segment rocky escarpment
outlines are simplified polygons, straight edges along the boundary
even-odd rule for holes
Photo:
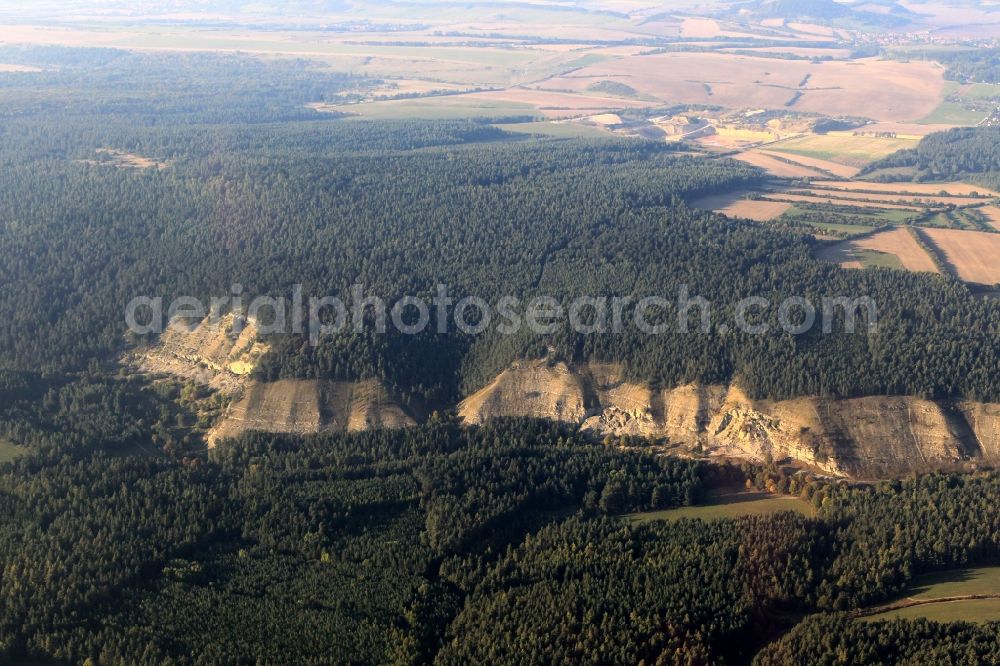
[[[529,416],[576,423],[596,437],[630,435],[658,438],[714,454],[768,461],[790,459],[831,474],[863,478],[875,478],[950,466],[1000,462],[1000,405],[968,402],[947,403],[902,396],[877,396],[843,400],[809,397],[783,401],[752,400],[737,387],[690,385],[660,390],[623,381],[617,366],[593,364],[573,367],[555,360],[518,362],[460,405],[458,414],[470,424],[501,416]]]
[[[232,403],[220,423],[209,433],[208,440],[210,447],[221,439],[236,436],[248,430],[309,434],[330,431],[355,431],[378,427],[396,428],[415,424],[379,382],[373,380],[354,382],[337,382],[322,380],[281,380],[268,383],[252,383],[246,386],[237,400]]]
[[[236,436],[248,430],[303,434],[330,431],[355,431],[378,427],[404,427],[415,423],[383,384],[374,380],[343,382],[309,379],[287,379],[266,383],[253,380],[251,376],[258,360],[269,348],[258,339],[255,322],[238,320],[231,314],[214,321],[209,319],[194,323],[173,320],[153,347],[133,352],[123,359],[125,363],[145,373],[169,376],[205,385],[229,397],[230,402],[221,419],[206,436],[210,447],[223,438]]]
[[[174,318],[161,334],[156,345],[132,353],[123,360],[127,363],[149,374],[165,374],[203,384],[226,393],[237,391],[247,382],[258,358],[268,350],[268,346],[258,340],[256,322],[228,314],[217,319],[207,318],[196,323]]]

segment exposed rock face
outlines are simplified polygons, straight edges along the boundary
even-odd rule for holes
[[[581,422],[587,414],[588,409],[583,378],[564,363],[542,360],[517,362],[503,372],[488,386],[464,400],[459,409],[469,423],[480,423],[495,416],[526,416],[570,422]]]
[[[253,382],[247,385],[238,399],[232,403],[223,419],[209,434],[208,441],[211,447],[220,439],[236,436],[248,430],[305,434],[329,431],[355,431],[378,427],[402,427],[416,424],[389,395],[377,381],[345,382],[289,379],[266,383]]]
[[[243,385],[255,366],[258,358],[268,350],[268,346],[258,341],[256,325],[253,320],[236,320],[231,313],[213,322],[209,317],[196,324],[190,324],[181,320],[172,320],[161,335],[157,345],[126,360],[144,372],[159,374],[163,373],[205,384],[214,389],[229,393],[236,391]]]
[[[784,401],[751,400],[737,387],[689,385],[660,391],[623,381],[616,365],[596,364],[572,368],[561,362],[525,361],[510,367],[488,386],[466,399],[459,407],[459,414],[468,423],[479,423],[498,416],[531,416],[575,423],[596,436],[640,435],[701,448],[711,453],[766,461],[790,458],[828,473],[863,478],[875,478],[968,463],[1000,463],[1000,405],[968,402],[953,404],[899,396],[880,396],[841,400],[808,397]]]
[[[361,430],[378,427],[402,427],[416,423],[380,383],[374,380],[354,382],[290,379],[269,383],[253,381],[250,376],[259,358],[269,347],[258,340],[255,321],[236,322],[230,314],[214,322],[207,318],[196,324],[173,320],[162,334],[156,346],[133,354],[124,360],[144,372],[169,375],[203,384],[233,397],[224,417],[208,435],[209,447],[222,438],[235,436],[250,429],[271,432],[316,433],[331,430]]]
[[[964,402],[959,404],[959,409],[971,428],[978,443],[981,448],[981,452],[984,458],[996,460],[1000,460],[1000,405],[996,404]]]

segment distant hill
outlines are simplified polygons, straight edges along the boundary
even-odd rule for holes
[[[750,0],[752,1],[733,6],[733,10],[745,18],[748,14],[759,19],[777,18],[796,19],[809,19],[824,22],[837,22],[845,20],[884,27],[899,25],[909,22],[907,15],[913,14],[895,2],[868,2],[852,5],[843,4],[834,0]],[[875,5],[885,5],[889,10],[876,12],[863,9]]]

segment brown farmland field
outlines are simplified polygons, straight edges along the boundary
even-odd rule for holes
[[[1000,208],[994,205],[981,207],[980,210],[989,220],[991,225],[999,231],[1000,231]]]
[[[966,281],[988,285],[1000,284],[1000,233],[994,233],[966,230],[926,228],[922,230],[945,256],[948,263],[953,267],[959,278]]]
[[[897,62],[868,59],[849,62],[837,61],[818,63],[713,53],[678,52],[633,56],[595,64],[551,80],[553,87],[581,90],[595,77],[600,76],[622,82],[643,93],[671,103],[710,104],[733,108],[757,107],[822,113],[829,115],[862,115],[884,121],[911,121],[925,117],[939,105],[944,88],[943,69],[935,64],[921,61]],[[803,93],[793,105],[787,105],[798,91]],[[804,88],[798,88],[808,73],[810,77]]]
[[[906,270],[918,272],[939,272],[931,258],[916,241],[908,230],[896,226],[864,238],[845,241],[825,248],[818,253],[818,258],[840,264],[846,268],[861,268],[855,256],[855,252],[869,250],[895,255]]]
[[[737,154],[734,158],[761,168],[771,175],[784,178],[814,178],[824,176],[820,172],[795,164],[789,163],[762,152],[753,150]]]
[[[994,195],[998,194],[983,187],[959,182],[935,183],[919,183],[903,182],[885,183],[846,181],[827,181],[815,181],[816,185],[833,188],[848,190],[879,191],[889,194],[906,193],[937,195],[943,191],[954,196],[965,196],[975,193]]]
[[[825,193],[816,195],[792,194],[781,192],[765,196],[790,201],[806,203],[823,204],[830,204],[844,206],[851,206],[861,208],[873,208],[891,210],[904,210],[918,212],[923,210],[923,208],[898,204],[875,202],[866,202],[854,200],[847,198],[838,198],[835,196],[830,196]]]
[[[838,177],[845,178],[850,178],[858,173],[859,169],[849,165],[840,164],[832,161],[813,157],[790,153],[782,153],[779,149],[775,149],[761,152],[766,155],[775,155],[787,160],[791,160],[798,164],[815,169],[821,170]]]
[[[735,192],[704,197],[693,202],[692,207],[708,210],[712,210],[733,217],[739,217],[759,221],[765,221],[777,218],[790,208],[791,204],[784,202],[779,202],[763,200],[754,200],[745,198],[747,193],[743,191]]]

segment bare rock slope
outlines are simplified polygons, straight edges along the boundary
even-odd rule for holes
[[[269,348],[257,339],[256,322],[237,320],[231,314],[214,321],[208,319],[192,324],[172,320],[155,346],[134,353],[122,360],[143,372],[174,377],[206,385],[229,396],[231,401],[221,420],[208,434],[208,445],[212,446],[221,439],[236,436],[248,430],[307,434],[335,430],[354,431],[377,427],[403,427],[415,423],[382,384],[374,380],[348,382],[302,379],[288,379],[266,383],[253,380],[251,376],[258,360]]]
[[[158,343],[151,348],[134,353],[125,361],[142,371],[153,374],[166,374],[208,385],[214,389],[229,393],[238,390],[248,379],[259,357],[269,348],[257,340],[257,330],[254,320],[236,319],[231,313],[216,320],[208,318],[193,324],[182,320],[173,319],[161,334]]]
[[[947,403],[902,396],[880,396],[841,400],[809,397],[783,401],[751,400],[738,387],[691,385],[661,390],[623,381],[619,367],[595,364],[573,367],[556,360],[521,361],[504,371],[494,381],[461,403],[458,414],[470,424],[502,416],[533,416],[578,424],[596,436],[638,435],[659,438],[712,453],[765,461],[789,458],[831,474],[870,479],[961,464],[1000,462],[1000,405],[980,403]]]
[[[290,379],[267,383],[252,383],[245,387],[238,399],[232,403],[223,419],[210,433],[208,439],[210,446],[223,438],[236,436],[248,430],[271,432],[314,433],[329,431],[355,431],[378,427],[403,427],[415,423],[388,394],[384,387],[374,380],[355,382],[337,382],[322,380]]]

